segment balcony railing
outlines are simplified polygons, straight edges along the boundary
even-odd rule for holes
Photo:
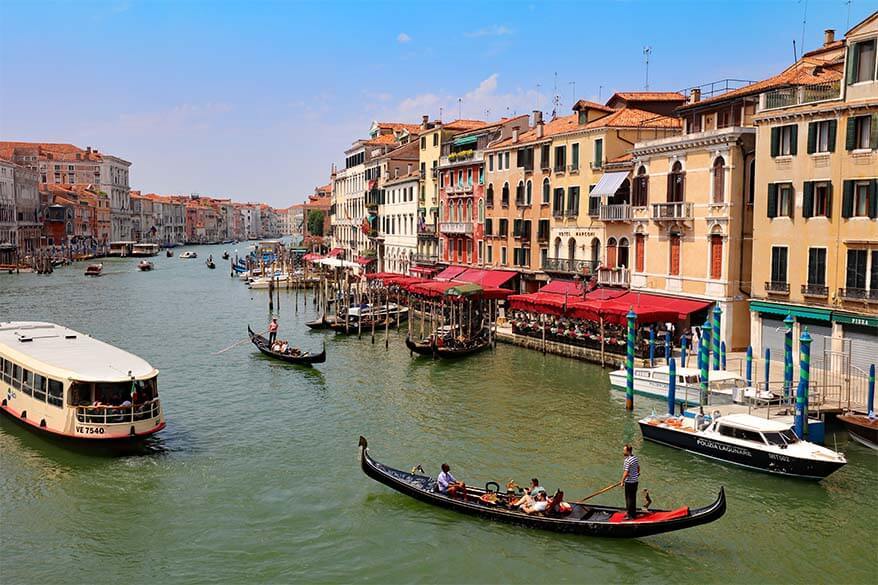
[[[630,271],[626,268],[607,268],[598,270],[598,284],[606,286],[611,286],[628,287],[630,280]]]
[[[427,224],[422,226],[418,228],[417,236],[421,238],[436,238],[436,226]]]
[[[440,231],[444,233],[461,234],[472,234],[473,230],[473,224],[469,222],[442,222],[440,225]]]
[[[765,281],[765,287],[766,291],[770,294],[784,294],[788,295],[790,291],[790,287],[788,282],[778,281]]]
[[[450,186],[445,189],[447,195],[458,195],[471,194],[474,188],[472,184],[464,183]]]
[[[545,258],[542,264],[542,269],[551,272],[558,272],[584,274],[593,274],[597,269],[600,263],[598,261],[586,260],[555,258]]]
[[[484,160],[484,151],[475,150],[477,151],[465,151],[457,153],[453,153],[449,155],[441,156],[439,164],[441,166],[454,165],[482,161]]]
[[[128,407],[100,406],[76,406],[76,417],[78,422],[90,424],[123,424],[155,418],[160,415],[160,403],[158,398],[144,403]]]
[[[760,98],[761,110],[767,110],[836,99],[840,99],[840,80],[775,89],[762,94]]]
[[[599,219],[604,222],[617,221],[631,221],[631,206],[627,204],[614,204],[612,205],[602,205],[599,210]]]
[[[652,219],[657,221],[674,220],[687,220],[692,219],[692,204],[687,202],[675,202],[671,203],[658,203],[652,204]]]
[[[570,218],[574,218],[578,216],[578,208],[569,208],[565,210],[565,217]]]
[[[422,264],[429,265],[436,264],[439,260],[438,255],[424,254],[415,254],[413,257],[414,262],[417,264]]]
[[[807,297],[824,298],[828,297],[828,286],[820,284],[809,284],[801,284],[801,294]]]
[[[839,296],[845,300],[850,300],[872,302],[878,302],[878,289],[868,290],[864,288],[855,288],[849,287],[845,288],[839,289]]]

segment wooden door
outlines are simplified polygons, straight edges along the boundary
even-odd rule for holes
[[[710,250],[711,254],[710,273],[710,278],[714,280],[718,280],[722,278],[722,265],[723,247],[722,236],[718,235],[713,235],[711,238],[711,245]]]

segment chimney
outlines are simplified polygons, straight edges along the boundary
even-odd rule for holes
[[[824,32],[824,47],[825,47],[833,43],[835,39],[835,29],[826,29]]]
[[[87,146],[86,152],[89,154],[91,153],[92,149],[92,147],[91,146]]]
[[[519,128],[520,127],[516,126],[512,128],[512,143],[517,143],[519,138]]]
[[[534,110],[533,113],[533,122],[534,126],[541,125],[543,122],[542,115],[542,111],[538,110]]]
[[[700,102],[701,96],[701,92],[700,88],[692,88],[690,91],[688,103],[692,104]]]
[[[428,115],[422,115],[422,119],[421,128],[423,129],[427,129],[428,127],[428,123],[429,119]]]

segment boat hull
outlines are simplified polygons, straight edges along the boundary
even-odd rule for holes
[[[878,420],[870,421],[868,417],[860,415],[841,415],[837,417],[845,426],[852,439],[857,442],[874,450],[878,450]]]
[[[252,331],[248,325],[248,334],[253,345],[257,347],[262,354],[277,360],[292,364],[309,366],[313,364],[324,363],[326,360],[326,354],[325,347],[319,354],[308,354],[297,356],[272,351],[268,345],[268,340]]]
[[[843,462],[823,461],[799,458],[725,442],[691,431],[678,430],[649,424],[643,421],[639,422],[644,439],[721,461],[765,472],[813,480],[821,480],[837,470],[845,464]]]
[[[420,342],[416,342],[407,337],[405,342],[408,349],[412,352],[421,356],[427,356],[450,359],[466,357],[482,351],[489,348],[492,345],[485,339],[476,344],[464,348],[444,347],[440,347]]]

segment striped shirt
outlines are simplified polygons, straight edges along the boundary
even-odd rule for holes
[[[639,462],[636,456],[630,455],[624,459],[623,470],[628,473],[624,483],[637,483],[639,479]]]

